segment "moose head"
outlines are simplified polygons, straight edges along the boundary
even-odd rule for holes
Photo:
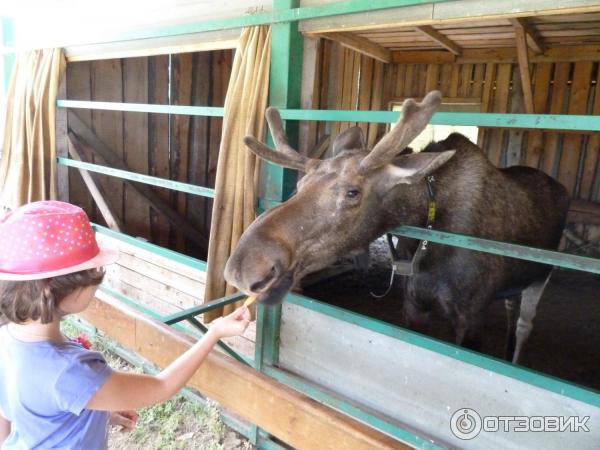
[[[340,257],[364,250],[370,242],[390,228],[400,224],[411,210],[398,203],[398,193],[410,194],[410,190],[451,158],[455,151],[400,154],[413,139],[425,128],[441,101],[440,91],[432,91],[419,104],[409,98],[403,104],[400,120],[394,128],[382,138],[369,153],[360,127],[353,127],[338,135],[333,144],[334,157],[326,160],[312,159],[301,155],[288,144],[278,110],[267,108],[266,116],[275,144],[275,151],[251,136],[245,137],[244,142],[257,156],[282,166],[301,171],[306,174],[297,185],[297,192],[289,200],[259,216],[243,234],[225,269],[225,277],[228,282],[248,294],[258,295],[257,302],[275,305],[305,275],[330,265]]]

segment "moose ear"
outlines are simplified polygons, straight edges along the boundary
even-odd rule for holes
[[[386,173],[390,183],[394,185],[399,184],[414,184],[435,171],[449,160],[455,153],[455,149],[442,152],[421,152],[403,156],[397,158],[395,164],[388,164],[386,168]]]
[[[366,142],[361,128],[356,126],[348,129],[343,132],[336,137],[333,143],[333,155],[337,156],[341,151],[351,149],[366,149]]]

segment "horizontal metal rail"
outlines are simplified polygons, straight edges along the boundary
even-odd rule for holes
[[[69,158],[57,157],[57,163],[61,165],[72,167],[119,178],[142,183],[200,196],[211,198],[215,198],[215,190],[213,189],[181,182],[166,179],[114,168],[106,166],[78,161]]]
[[[507,128],[543,129],[571,131],[600,131],[600,116],[588,115],[524,114],[477,113],[439,112],[433,115],[430,124],[437,125],[453,125]],[[384,123],[396,123],[400,116],[400,111],[369,111],[288,109],[280,111],[283,119],[292,120],[319,121],[338,121]]]
[[[134,237],[121,232],[118,232],[97,224],[93,224],[93,229],[99,233],[128,244],[178,263],[182,264],[191,268],[206,272],[207,268],[207,263],[203,261],[183,254]]]
[[[546,250],[537,248],[480,238],[471,236],[428,229],[410,226],[402,226],[390,231],[391,234],[403,236],[472,250],[552,265],[559,267],[600,274],[600,259],[580,256],[562,252]]]
[[[444,112],[434,113],[430,123],[434,125],[454,125],[502,128],[541,129],[581,132],[592,131],[600,131],[600,116],[588,115],[527,114],[473,113]],[[58,100],[56,106],[68,108],[81,108],[99,110],[125,111],[219,117],[224,117],[224,108],[215,107],[124,103],[90,101]],[[299,109],[283,109],[279,111],[283,119],[290,120],[317,121],[339,121],[381,123],[397,123],[401,112],[394,111],[319,110]]]
[[[166,318],[155,311],[140,304],[133,299],[103,284],[98,287],[101,291],[129,306],[140,311],[149,316],[164,323]],[[252,366],[252,361],[237,352],[220,340],[216,343],[222,350],[238,361],[246,365]],[[206,326],[205,326],[192,317],[187,319],[194,327],[200,331],[202,336],[207,330]],[[189,332],[180,323],[169,325],[181,332]]]
[[[205,312],[236,302],[244,298],[245,294],[241,293],[238,293],[228,296],[200,305],[181,311],[165,317],[162,319],[165,324],[170,325],[204,313]]]
[[[521,367],[493,357],[488,356],[451,344],[375,319],[315,300],[311,298],[293,294],[287,294],[286,301],[326,315],[385,335],[434,352],[514,379],[543,389],[548,391],[586,403],[596,407],[600,407],[600,393]]]
[[[113,102],[91,101],[67,100],[57,100],[57,107],[68,108],[75,108],[99,110],[106,110],[126,112],[138,112],[187,115],[198,116],[224,117],[224,107],[195,106],[177,105],[149,104]]]

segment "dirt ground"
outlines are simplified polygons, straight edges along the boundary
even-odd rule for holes
[[[600,391],[600,276],[582,272],[561,269],[555,272],[540,302],[532,333],[522,355],[520,364],[531,369]],[[371,261],[368,273],[350,272],[306,288],[303,293],[313,298],[397,325],[403,325],[401,287],[397,276],[390,294],[380,299],[372,297],[369,292],[383,293],[389,282],[390,270],[385,243],[380,239],[371,245]],[[483,352],[499,358],[503,357],[506,327],[506,317],[503,301],[497,301],[490,306],[487,313]],[[451,326],[439,313],[433,316],[432,336],[453,343],[453,332]]]

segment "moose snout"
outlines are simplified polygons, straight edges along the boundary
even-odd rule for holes
[[[268,241],[264,241],[258,244],[255,241],[252,245],[252,250],[245,248],[247,244],[241,240],[234,252],[230,257],[225,268],[225,280],[230,284],[247,293],[259,294],[267,291],[279,281],[286,273],[289,269],[291,260],[289,252],[283,247]]]

